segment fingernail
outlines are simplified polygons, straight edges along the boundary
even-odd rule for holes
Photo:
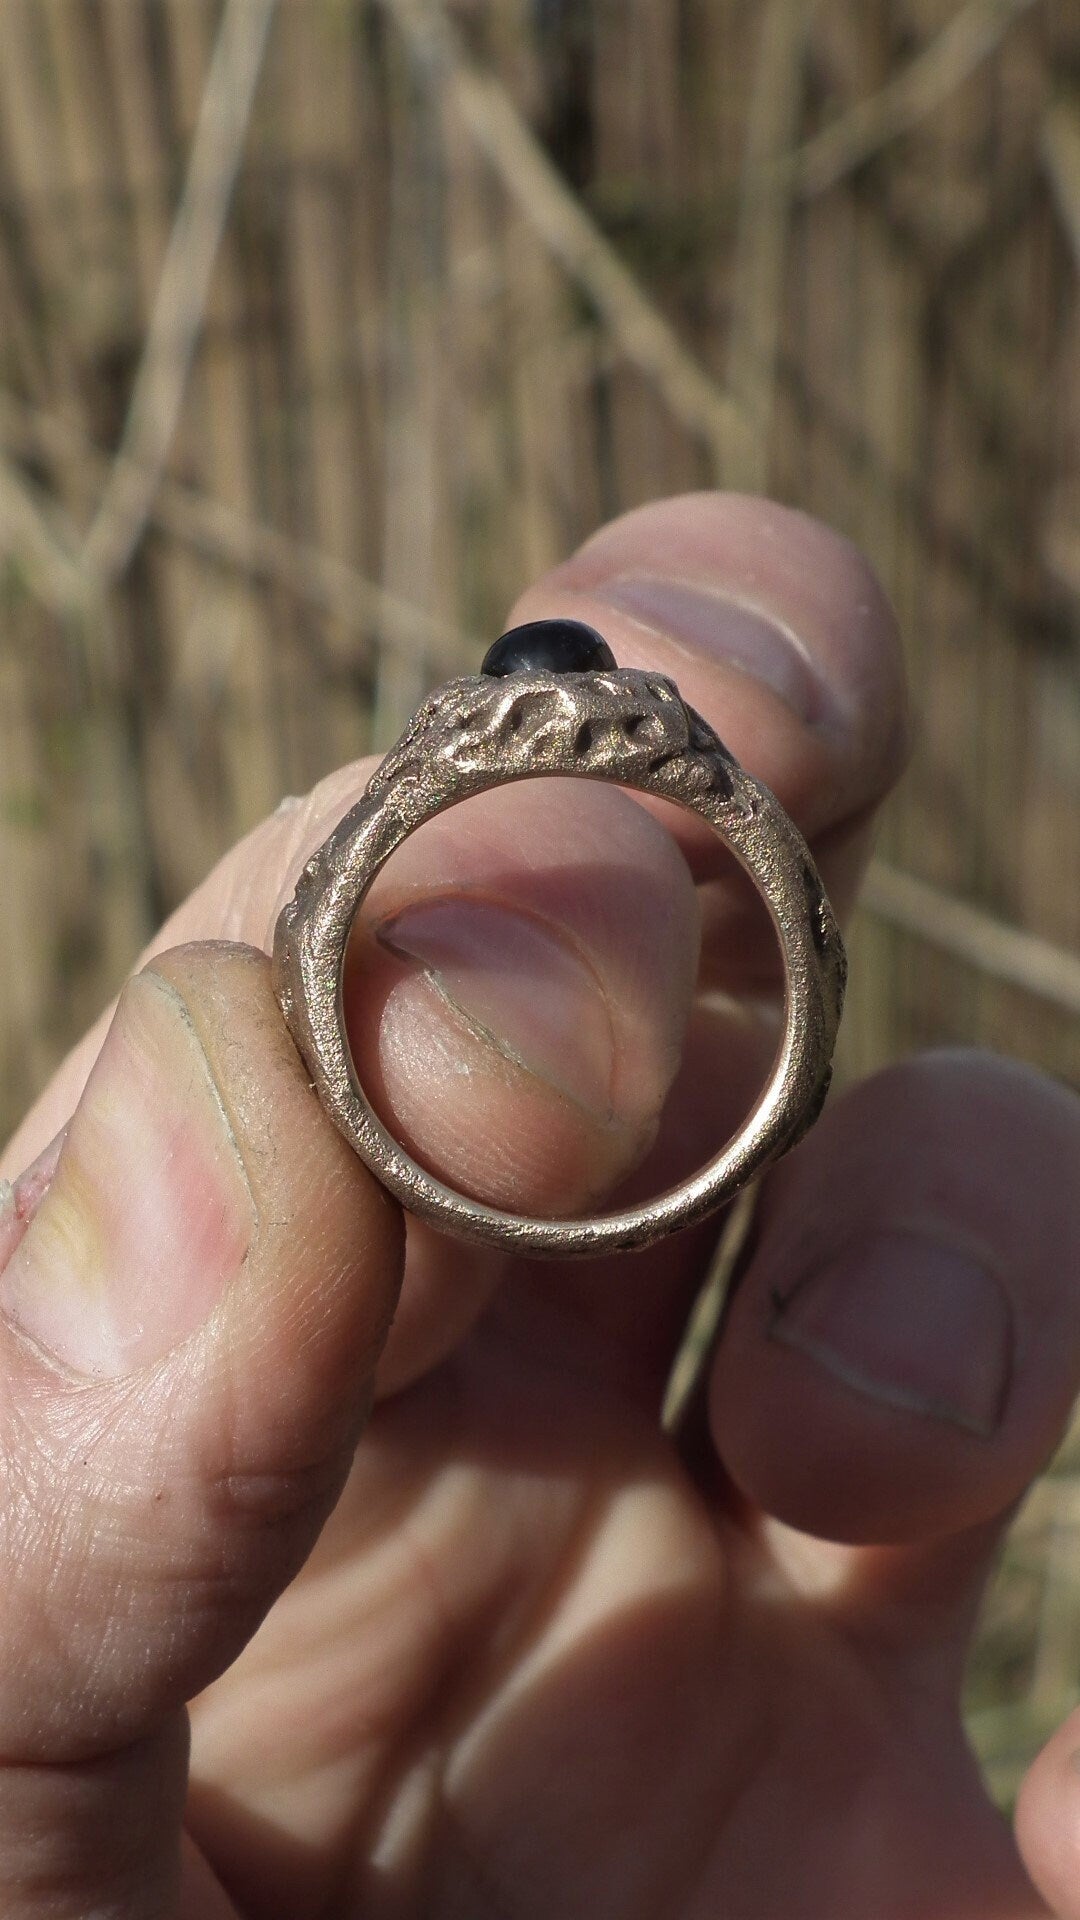
[[[190,1015],[176,991],[157,973],[144,972],[128,983],[63,1145],[55,1174],[0,1281],[0,1307],[10,1320],[63,1364],[84,1376],[117,1377],[162,1356],[203,1323],[224,1288],[242,1267],[254,1229],[254,1201],[235,1139]]]
[[[395,954],[418,962],[450,1012],[467,1023],[508,1060],[529,1071],[581,1106],[605,1119],[611,1115],[615,1040],[608,1003],[599,980],[583,955],[548,922],[483,901],[458,895],[410,906],[380,925],[376,936]]]
[[[760,607],[703,584],[651,574],[626,573],[590,587],[591,597],[606,601],[690,652],[732,666],[770,688],[805,724],[814,725],[843,723],[846,717],[833,693],[817,672],[804,645],[788,625]]]
[[[941,1420],[988,1439],[1000,1424],[1011,1376],[1013,1334],[1010,1301],[1000,1282],[972,1250],[945,1243],[917,1229],[888,1230],[842,1248],[834,1259],[809,1273],[785,1298],[775,1300],[776,1312],[769,1330],[772,1338],[799,1350],[851,1388],[884,1405]]]

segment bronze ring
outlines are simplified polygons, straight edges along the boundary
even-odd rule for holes
[[[639,1247],[702,1218],[731,1199],[761,1168],[795,1143],[818,1116],[827,1090],[847,974],[840,932],[804,840],[769,790],[741,768],[702,717],[684,703],[673,681],[654,672],[619,669],[601,636],[572,622],[540,622],[502,636],[478,675],[452,680],[425,700],[369,782],[365,794],[308,862],[274,932],[273,978],[286,1021],[326,1109],[347,1141],[403,1206],[444,1232],[531,1255],[592,1255]],[[452,1190],[412,1160],[375,1115],[358,1081],[343,1023],[342,982],[346,944],[359,906],[381,866],[420,824],[471,796],[509,782],[544,776],[599,778],[682,805],[706,819],[753,880],[771,913],[786,972],[783,1032],[769,1080],[739,1133],[691,1179],[644,1205],[588,1219],[532,1219],[498,1210]]]

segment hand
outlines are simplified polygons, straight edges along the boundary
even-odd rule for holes
[[[260,827],[179,911],[102,1031],[75,1052],[11,1146],[2,1171],[19,1178],[0,1215],[4,1569],[0,1616],[0,1906],[7,1920],[71,1917],[422,1920],[1017,1920],[1043,1910],[963,1743],[956,1700],[973,1614],[1003,1521],[1059,1436],[1077,1385],[1078,1103],[1019,1066],[961,1053],[910,1061],[836,1100],[803,1145],[766,1179],[753,1248],[710,1371],[707,1426],[687,1459],[657,1429],[662,1388],[716,1225],[602,1266],[515,1265],[407,1227],[316,1104],[273,1001],[263,948],[300,865],[366,783],[364,764],[337,775]],[[350,972],[347,1013],[361,1076],[404,1140],[453,1181],[520,1211],[585,1211],[614,1190],[667,1185],[739,1121],[772,1053],[779,978],[767,928],[711,835],[605,786],[543,782],[498,791],[424,829],[385,870]],[[526,595],[513,617],[576,616],[603,627],[621,663],[665,670],[801,824],[840,914],[850,913],[876,809],[905,756],[904,690],[894,622],[868,570],[848,545],[798,514],[738,497],[689,496],[628,515]],[[1080,1788],[1063,1743],[1037,1764],[1024,1803],[1023,1842],[1049,1896],[1079,1914]]]

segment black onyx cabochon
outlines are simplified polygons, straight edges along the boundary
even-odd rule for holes
[[[576,673],[615,669],[617,662],[608,644],[596,630],[584,623],[565,619],[551,619],[526,623],[508,631],[495,641],[485,656],[480,671],[493,677],[532,672],[557,672]]]

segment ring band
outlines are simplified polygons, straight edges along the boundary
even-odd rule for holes
[[[404,1207],[446,1233],[536,1256],[593,1255],[636,1248],[699,1220],[732,1198],[762,1167],[792,1146],[817,1117],[825,1098],[847,977],[840,932],[804,840],[770,791],[741,768],[702,717],[684,703],[674,682],[653,672],[602,666],[584,672],[535,664],[520,672],[496,668],[449,682],[424,702],[370,780],[365,794],[308,862],[274,932],[274,989],[322,1103],[349,1144]],[[346,945],[359,906],[378,872],[402,842],[428,819],[474,795],[510,782],[548,776],[602,779],[688,808],[708,822],[752,879],[769,910],[781,949],[786,982],[783,1032],[769,1080],[738,1134],[691,1179],[642,1206],[582,1220],[531,1218],[496,1209],[452,1190],[408,1156],[371,1109],[358,1079],[345,1032],[342,987]]]

